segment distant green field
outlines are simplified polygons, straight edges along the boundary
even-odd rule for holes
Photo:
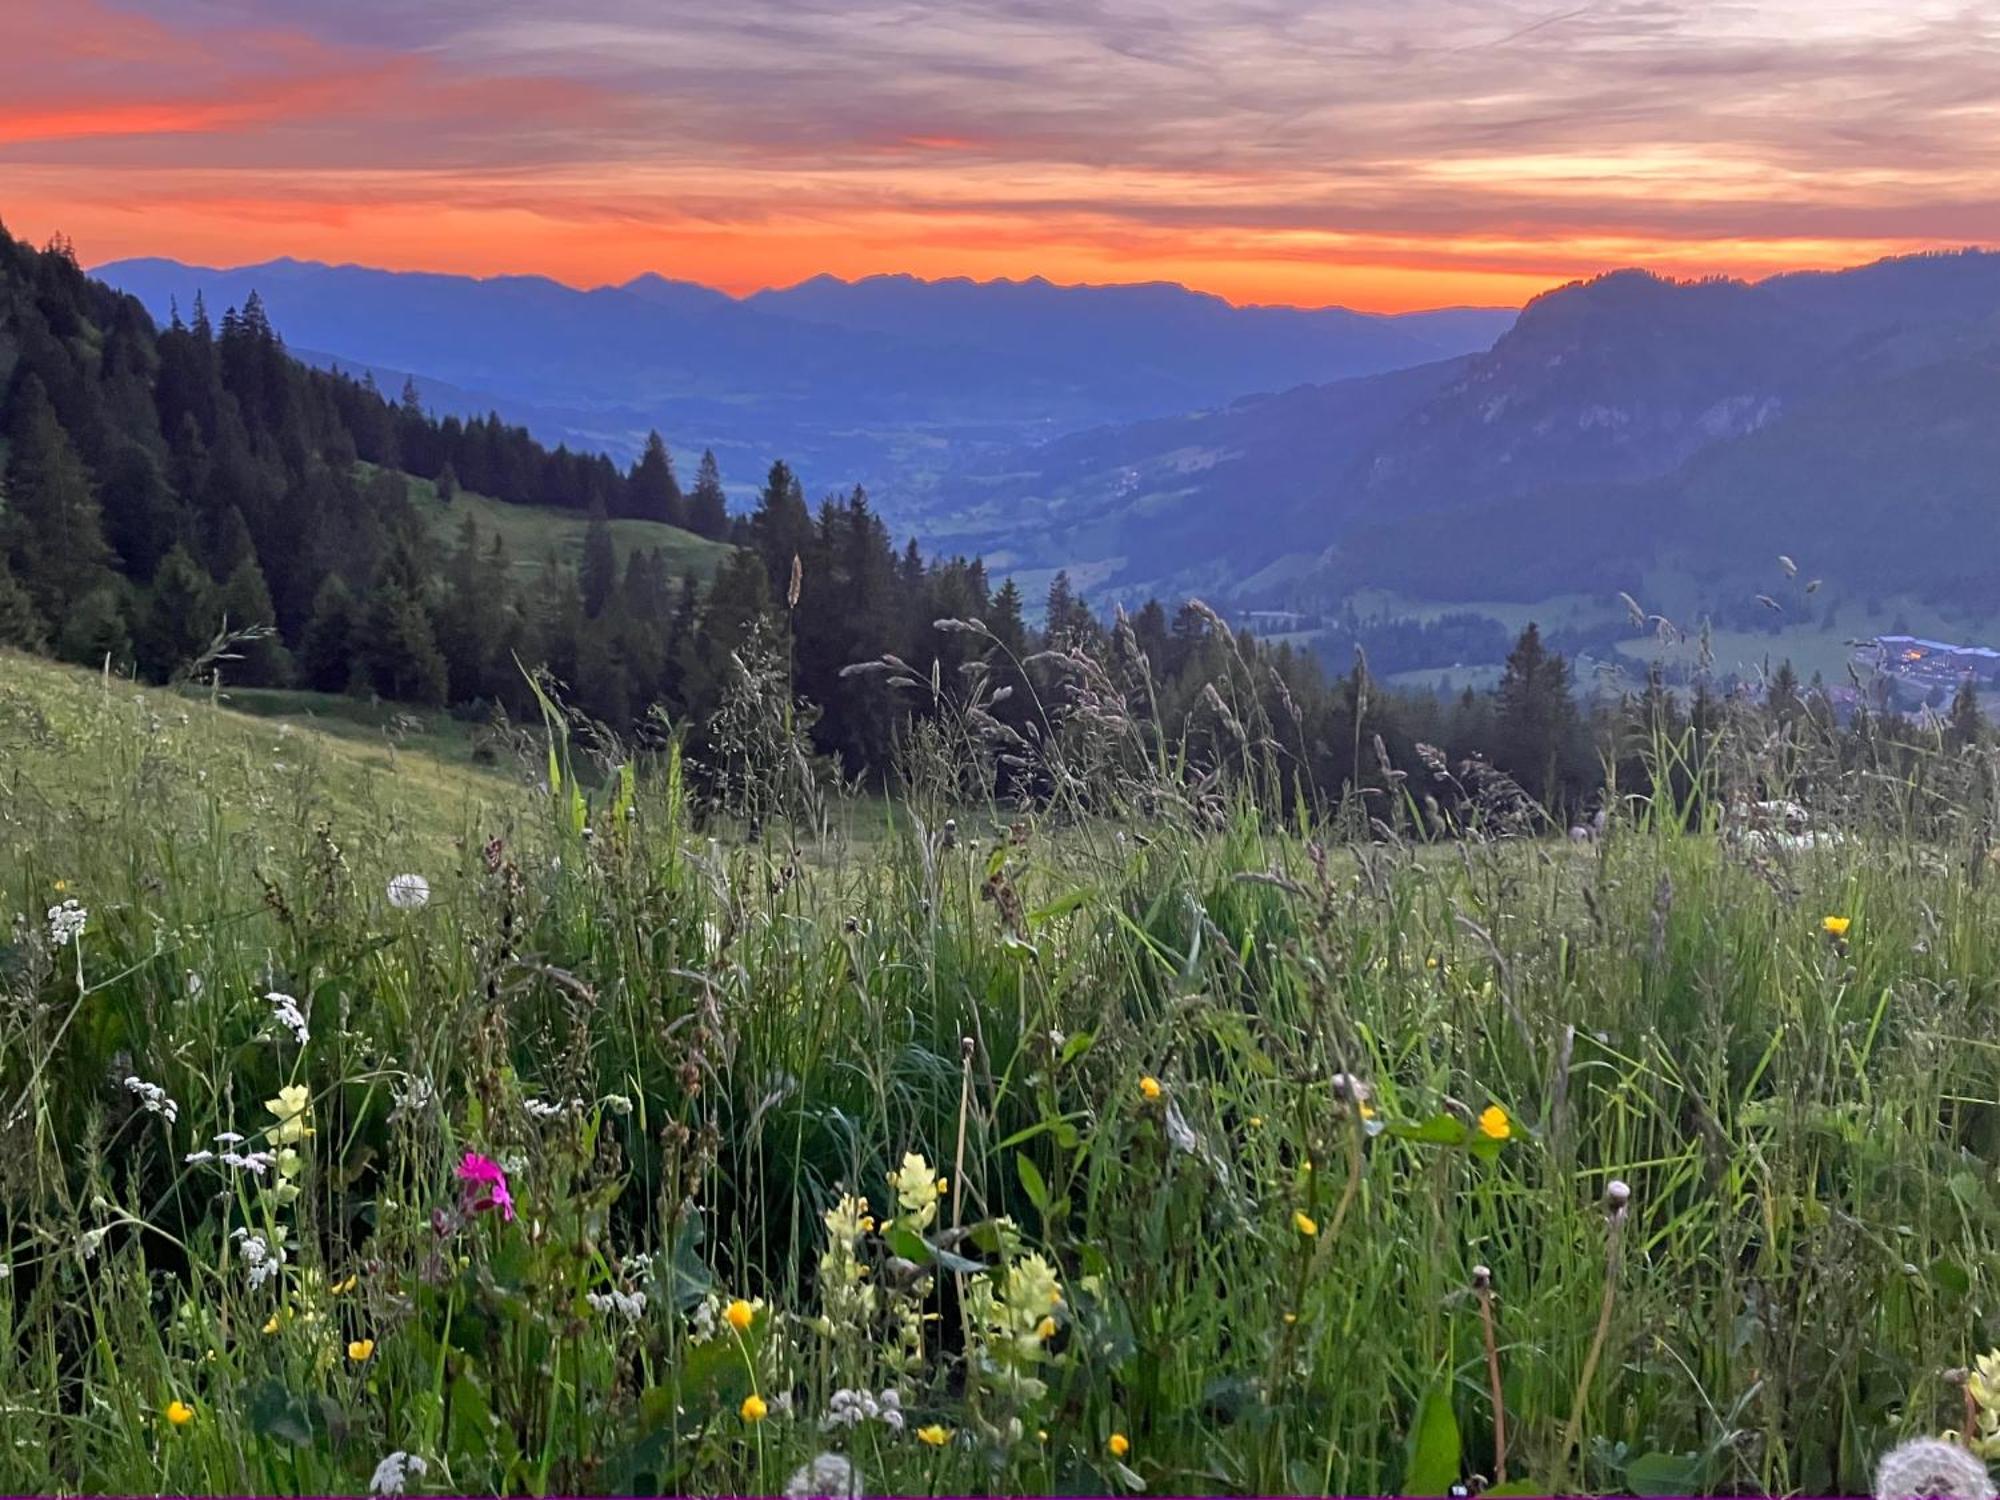
[[[432,480],[410,477],[411,499],[429,518],[434,534],[447,545],[455,544],[466,514],[473,516],[484,544],[499,534],[518,573],[530,576],[540,571],[551,554],[572,567],[580,561],[588,522],[583,514],[509,503],[461,489],[448,504],[439,500]],[[609,523],[621,564],[633,551],[663,550],[672,574],[708,581],[732,549],[727,544],[711,541],[684,530],[649,520],[617,519]]]

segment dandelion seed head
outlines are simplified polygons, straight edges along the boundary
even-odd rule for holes
[[[426,906],[430,900],[431,890],[429,883],[423,876],[411,872],[395,875],[388,883],[386,893],[390,906],[400,910],[419,910]]]

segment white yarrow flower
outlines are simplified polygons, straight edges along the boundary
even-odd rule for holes
[[[136,1076],[127,1076],[123,1081],[123,1086],[139,1098],[145,1110],[159,1115],[170,1125],[177,1120],[178,1105],[161,1086],[145,1082]]]
[[[644,1291],[624,1292],[615,1289],[607,1293],[586,1293],[586,1301],[599,1313],[615,1313],[621,1316],[628,1322],[636,1322],[643,1314],[647,1299]]]
[[[309,1042],[310,1034],[306,1020],[295,998],[281,992],[273,991],[266,994],[265,999],[272,1008],[273,1018],[276,1023],[291,1031],[299,1045],[304,1046]]]
[[[49,925],[51,943],[57,947],[64,947],[81,935],[87,923],[88,913],[73,897],[58,905],[49,907],[46,914]]]
[[[400,910],[418,910],[426,906],[430,898],[430,885],[423,876],[412,873],[397,874],[387,885],[387,899],[392,906]]]
[[[423,1476],[427,1471],[427,1464],[421,1457],[398,1450],[384,1457],[377,1465],[370,1483],[370,1493],[379,1496],[398,1496],[403,1495],[409,1476]]]

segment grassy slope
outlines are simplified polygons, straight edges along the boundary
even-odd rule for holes
[[[411,498],[428,517],[436,536],[447,545],[455,545],[465,515],[473,515],[484,546],[499,534],[518,574],[529,576],[538,573],[551,553],[572,567],[580,561],[588,520],[576,512],[513,504],[461,489],[449,504],[439,501],[432,481],[411,477]],[[617,519],[609,523],[621,563],[634,551],[663,550],[671,573],[707,581],[732,550],[727,544],[705,539],[683,529],[645,520]]]
[[[366,827],[384,856],[397,849],[436,851],[478,817],[520,801],[519,783],[504,765],[474,766],[471,736],[450,721],[396,724],[403,711],[308,693],[243,693],[263,718],[214,705],[204,696],[180,695],[0,650],[0,777],[18,820],[32,807],[85,809],[93,819],[158,824],[209,798],[231,832],[298,828],[325,816],[347,829]]]

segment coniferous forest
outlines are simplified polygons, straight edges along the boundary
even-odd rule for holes
[[[810,503],[799,475],[775,460],[749,514],[731,517],[712,453],[685,486],[657,433],[627,471],[602,456],[548,448],[499,418],[433,417],[408,389],[393,401],[371,383],[293,360],[255,295],[216,316],[199,301],[158,329],[137,301],[87,277],[64,242],[39,250],[0,235],[0,429],[7,437],[0,517],[0,643],[163,682],[218,673],[224,684],[371,695],[476,719],[536,714],[535,671],[569,708],[620,735],[679,736],[700,768],[719,721],[743,721],[745,697],[774,700],[840,777],[881,784],[915,725],[958,720],[991,749],[988,793],[1033,790],[1019,747],[1048,733],[1079,691],[1065,659],[1101,658],[1144,687],[1144,713],[1197,764],[1264,758],[1282,795],[1336,802],[1347,788],[1388,789],[1432,746],[1451,764],[1498,771],[1543,807],[1580,816],[1596,798],[1607,759],[1630,764],[1657,733],[1710,732],[1719,710],[1705,686],[1684,702],[1658,687],[1627,701],[1580,700],[1567,663],[1529,626],[1493,693],[1397,695],[1370,681],[1365,660],[1331,679],[1311,653],[1240,637],[1196,600],[1103,619],[1058,574],[1037,627],[1015,582],[993,580],[980,560],[930,558],[896,542],[859,487]],[[589,517],[580,559],[517,558],[469,512],[455,528],[434,527],[411,498],[417,480],[447,505],[461,491]],[[613,518],[655,521],[733,546],[710,580],[676,571],[665,550],[614,546]],[[1786,679],[1777,690],[1830,722],[1825,695]]]

